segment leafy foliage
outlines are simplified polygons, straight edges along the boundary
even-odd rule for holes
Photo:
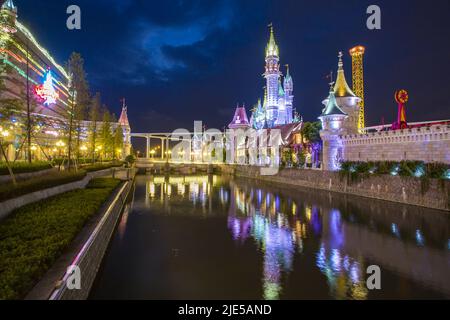
[[[395,162],[391,161],[371,162],[358,162],[346,161],[341,163],[341,173],[367,174],[386,174],[410,177],[438,179],[446,179],[446,172],[450,169],[450,165],[439,163],[430,163],[426,164],[421,161],[407,161]]]
[[[88,219],[95,214],[121,181],[109,178],[93,179],[86,189],[76,190],[25,206],[17,210],[9,217],[0,224],[0,299],[22,299],[26,294],[54,263],[81,230]]]
[[[0,186],[0,202],[15,198],[26,194],[68,183],[80,180],[84,178],[86,174],[86,171],[80,170],[76,172],[74,171],[65,171],[53,173],[40,177],[33,178],[22,181],[20,181],[15,185],[11,183],[7,183]]]
[[[49,162],[41,161],[36,161],[31,163],[25,162],[19,162],[11,163],[12,170],[17,174],[22,173],[26,173],[38,171],[52,168],[51,164]],[[0,175],[7,175],[8,173],[7,164],[4,162],[0,162]]]

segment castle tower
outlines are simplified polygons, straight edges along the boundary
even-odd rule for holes
[[[286,123],[292,123],[293,121],[293,97],[294,99],[293,92],[293,81],[291,76],[289,72],[289,65],[286,65],[287,71],[286,70],[286,75],[284,81],[285,100],[286,118]]]
[[[118,121],[119,125],[122,127],[124,136],[124,140],[123,153],[122,152],[123,157],[127,157],[126,156],[131,154],[131,127],[130,127],[128,118],[127,114],[127,110],[126,101],[124,97],[122,100],[122,109],[121,114]]]
[[[350,88],[346,80],[344,70],[342,56],[343,58],[343,53],[339,52],[338,70],[337,75],[336,82],[333,91],[337,104],[344,113],[349,116],[345,120],[343,129],[344,128],[348,135],[349,134],[358,134],[359,111],[359,107],[358,103],[362,100],[356,96]],[[328,102],[328,98],[323,101],[323,105],[327,106],[329,101]]]
[[[266,63],[264,76],[266,80],[267,94],[267,101],[266,116],[267,126],[270,128],[274,126],[277,120],[278,116],[279,88],[279,81],[281,74],[279,70],[279,51],[278,47],[276,43],[272,25],[270,25],[270,36],[269,41],[266,48],[266,56],[265,61]]]
[[[278,116],[275,124],[278,125],[282,125],[286,124],[286,117],[285,98],[285,92],[282,85],[281,78],[279,78],[278,83]]]
[[[3,32],[10,33],[14,33],[17,31],[16,26],[17,12],[17,8],[14,4],[12,0],[6,0],[1,7],[0,12],[0,18],[1,28]]]
[[[363,129],[365,128],[365,118],[364,83],[363,58],[364,57],[365,49],[363,46],[357,46],[349,50],[349,52],[352,58],[352,80],[353,90],[355,93],[361,100],[359,103],[358,133],[363,133]]]
[[[337,102],[334,90],[331,88],[327,99],[327,103],[320,117],[318,117],[322,123],[322,130],[320,131],[320,135],[323,142],[323,169],[325,170],[334,171],[339,170],[341,161],[343,157],[343,151],[339,136],[347,133],[344,127],[345,122],[348,117],[346,113],[340,108]]]
[[[234,116],[232,122],[227,126],[231,129],[246,129],[250,128],[250,123],[248,119],[246,111],[244,106],[240,107],[237,105]]]

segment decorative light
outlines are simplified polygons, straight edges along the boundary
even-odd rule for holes
[[[53,86],[53,78],[49,69],[48,71],[43,84],[35,88],[36,93],[40,98],[44,100],[44,105],[48,106],[52,104],[55,104],[57,99],[59,98],[59,95],[55,90]]]
[[[414,171],[414,176],[418,178],[419,178],[425,175],[425,169],[423,165],[418,165],[416,168],[415,173]]]

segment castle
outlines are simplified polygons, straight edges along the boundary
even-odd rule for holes
[[[398,120],[401,124],[383,126],[365,127],[364,110],[364,96],[363,57],[365,49],[362,45],[351,49],[353,90],[348,84],[344,70],[343,52],[339,52],[336,82],[332,82],[328,95],[322,102],[323,108],[319,118],[322,124],[320,135],[322,142],[321,155],[314,155],[313,167],[320,166],[323,170],[338,171],[343,161],[395,161],[412,160],[417,161],[450,163],[450,120],[406,124],[406,117],[404,109],[401,113],[402,119]],[[296,153],[305,151],[301,130],[303,122],[298,115],[293,116],[293,81],[288,69],[283,82],[279,66],[279,49],[271,26],[269,42],[266,47],[265,64],[265,73],[266,85],[263,103],[259,100],[253,111],[249,120],[244,106],[237,106],[233,119],[228,127],[233,130],[241,129],[245,132],[251,128],[257,130],[276,128],[280,130],[282,137],[282,149],[289,148]],[[233,151],[239,156],[246,157],[245,143],[236,143],[237,147]],[[270,160],[264,161],[260,164],[266,163]]]
[[[342,161],[402,161],[409,160],[414,161],[450,163],[450,120],[445,120],[406,124],[406,117],[404,111],[400,114],[403,127],[396,124],[362,128],[362,133],[357,125],[360,118],[360,104],[361,98],[355,95],[348,85],[345,76],[342,58],[343,54],[339,53],[338,71],[335,85],[330,88],[329,96],[323,101],[325,107],[319,117],[322,123],[322,129],[320,133],[323,144],[322,169],[333,171],[339,170]]]
[[[289,66],[282,82],[283,73],[280,70],[280,64],[279,49],[275,39],[273,27],[270,25],[270,34],[268,43],[265,52],[265,71],[263,75],[266,81],[266,84],[263,103],[259,99],[257,104],[253,109],[249,121],[246,112],[245,107],[237,107],[232,121],[229,126],[230,129],[243,128],[253,128],[257,130],[282,126],[294,123],[299,121],[298,117],[294,117],[293,110],[293,80],[289,72]]]

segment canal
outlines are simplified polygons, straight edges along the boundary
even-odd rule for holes
[[[445,212],[381,201],[313,190],[271,185],[249,180],[232,179],[220,176],[141,176],[136,177],[134,197],[122,216],[90,295],[90,299],[391,299],[450,298],[450,244],[449,215]],[[368,290],[366,285],[367,269],[371,264],[381,267],[381,290]]]

